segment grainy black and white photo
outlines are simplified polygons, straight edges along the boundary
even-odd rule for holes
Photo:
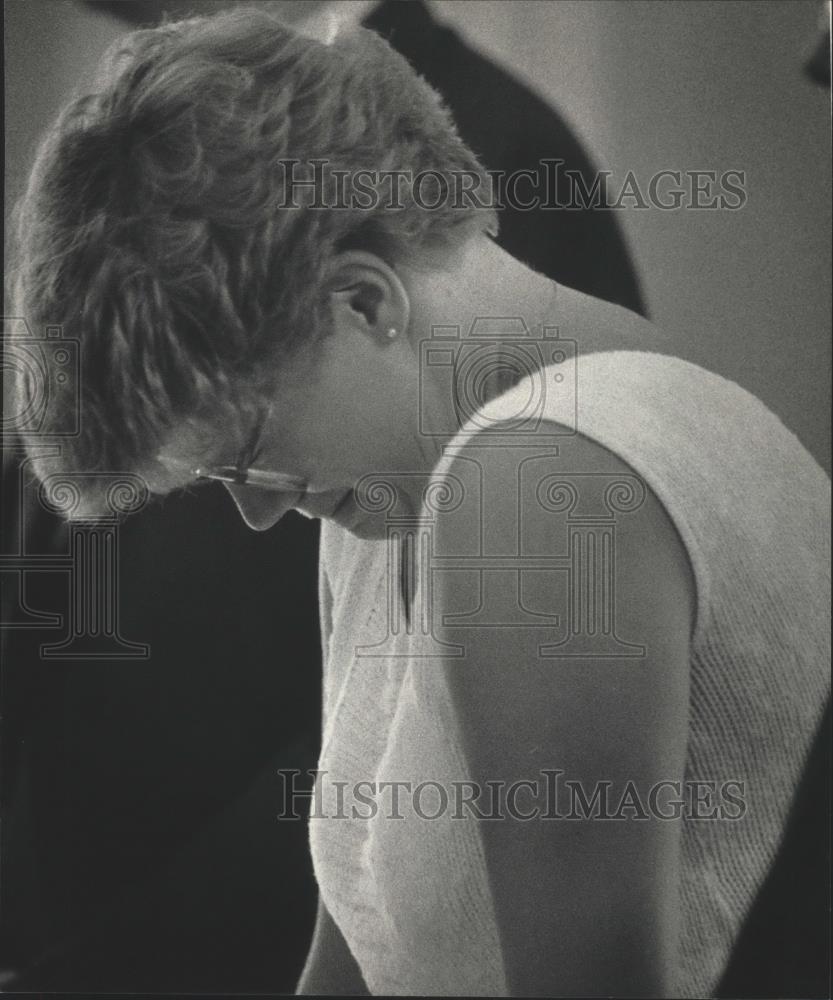
[[[830,998],[830,629],[831,129],[830,0],[4,0],[5,114],[0,852],[0,991],[14,995],[247,996],[319,995],[665,998]]]

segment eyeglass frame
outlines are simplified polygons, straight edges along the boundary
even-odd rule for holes
[[[251,486],[261,489],[283,492],[300,493],[305,492],[307,483],[302,479],[291,475],[253,467],[252,463],[256,462],[262,449],[262,438],[272,411],[271,401],[253,429],[250,439],[241,451],[235,464],[197,467],[191,470],[193,475],[200,480],[216,481],[237,486]]]

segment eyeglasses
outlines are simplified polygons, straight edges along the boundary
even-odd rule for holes
[[[306,489],[306,483],[303,479],[290,475],[252,467],[257,460],[262,449],[262,438],[265,426],[271,414],[272,408],[271,402],[256,424],[250,439],[234,465],[223,465],[193,468],[192,473],[197,479],[210,480],[242,486],[246,485],[278,492],[304,493]]]

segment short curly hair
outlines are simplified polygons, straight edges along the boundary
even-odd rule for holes
[[[60,463],[64,470],[138,471],[150,460],[178,421],[227,410],[242,421],[255,411],[282,357],[327,335],[331,320],[319,289],[332,255],[347,247],[370,249],[391,264],[460,245],[478,231],[497,232],[496,212],[479,204],[442,202],[430,211],[406,185],[393,205],[389,197],[348,199],[348,207],[323,210],[292,185],[314,161],[323,161],[320,196],[366,171],[426,172],[444,178],[457,171],[487,179],[474,154],[464,145],[440,96],[379,36],[362,28],[343,29],[329,44],[287,26],[259,8],[236,8],[229,12],[175,22],[126,35],[106,56],[100,90],[72,101],[42,142],[26,193],[16,208],[15,310],[34,330],[56,325],[80,343],[80,435],[65,440]],[[51,430],[41,425],[39,440]]]

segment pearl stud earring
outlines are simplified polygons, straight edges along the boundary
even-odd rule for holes
[[[387,337],[391,339],[395,338],[397,335],[397,331],[395,327],[392,327],[387,330]]]

